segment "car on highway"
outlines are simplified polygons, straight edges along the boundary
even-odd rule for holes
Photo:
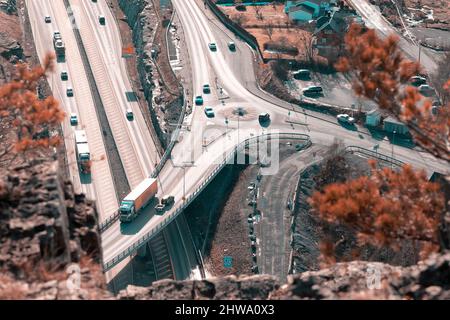
[[[155,211],[160,213],[164,211],[165,207],[165,205],[161,203],[157,204],[155,207]]]
[[[166,206],[172,206],[170,205],[174,204],[175,200],[174,196],[168,195],[170,196],[165,196],[161,199],[161,203],[165,205]]]
[[[266,122],[270,120],[270,116],[269,113],[261,113],[258,118],[260,122]]]
[[[204,111],[206,116],[209,117],[214,117],[215,115],[213,109],[214,108],[209,107],[205,107]]]
[[[209,43],[208,46],[211,51],[217,51],[217,45],[214,43]]]
[[[319,95],[323,93],[323,91],[322,87],[318,86],[308,86],[302,90],[303,95]]]
[[[236,51],[236,46],[234,42],[233,41],[229,41],[231,42],[228,42],[228,47],[230,51]]]
[[[205,94],[209,94],[211,91],[210,85],[209,84],[205,84],[204,86],[203,84],[203,93]]]
[[[105,25],[106,21],[105,23],[105,17],[103,15],[99,15],[98,19],[100,24],[101,25]]]
[[[134,114],[132,110],[131,109],[127,109],[126,112],[126,118],[130,121],[132,121],[134,118]]]
[[[61,74],[61,80],[63,81],[67,81],[68,79],[68,75],[67,71],[62,71]]]
[[[59,40],[61,40],[62,39],[61,34],[59,31],[54,31],[53,35],[53,39],[54,41]]]
[[[68,87],[66,91],[66,95],[69,97],[73,97],[74,93],[72,88],[70,87]]]
[[[196,95],[195,101],[195,105],[202,105],[203,103],[203,99],[201,95],[197,96]]]
[[[311,75],[310,76],[310,71],[307,69],[300,69],[292,72],[292,77],[293,75],[294,79],[310,79]]]
[[[45,23],[51,23],[51,17],[49,16],[45,16],[44,21],[45,19]]]
[[[426,83],[427,81],[428,80],[424,77],[420,76],[414,76],[410,78],[411,85],[412,84],[416,86],[418,86]]]
[[[354,124],[355,123],[355,119],[347,114],[338,114],[337,117],[338,122],[350,124]]]
[[[78,125],[78,118],[76,113],[71,113],[70,116],[70,123],[73,127],[74,126]]]

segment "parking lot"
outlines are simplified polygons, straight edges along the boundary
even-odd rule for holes
[[[356,111],[361,104],[361,111],[368,111],[372,109],[377,105],[373,102],[363,98],[359,98],[353,91],[351,81],[343,73],[326,74],[311,72],[310,78],[296,79],[293,78],[285,83],[290,92],[295,97],[302,97],[302,89],[311,86],[321,86],[323,89],[323,94],[316,96],[308,96],[308,98],[313,98],[321,102],[347,108],[352,108],[352,104]]]

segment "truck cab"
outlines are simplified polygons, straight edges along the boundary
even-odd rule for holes
[[[121,222],[129,222],[133,220],[136,216],[136,213],[133,201],[129,201],[123,200],[121,203],[119,210],[120,216],[119,218]]]

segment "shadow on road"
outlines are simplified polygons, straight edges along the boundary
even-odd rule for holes
[[[92,182],[92,175],[90,174],[84,174],[80,172],[80,180],[81,184],[88,185],[86,184],[91,184]]]
[[[141,213],[138,215],[136,219],[128,223],[121,223],[120,228],[121,234],[128,235],[133,235],[138,233],[150,220],[155,214],[154,206],[160,201],[155,198],[148,203],[146,207],[142,209]]]

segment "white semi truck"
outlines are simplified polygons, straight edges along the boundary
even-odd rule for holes
[[[53,37],[53,43],[56,54],[58,57],[62,57],[65,56],[65,46],[64,42],[61,37],[61,35],[59,31],[55,31]]]
[[[80,169],[82,173],[86,174],[90,173],[90,153],[87,138],[86,132],[83,130],[75,130],[75,135],[76,151],[77,159],[79,166]]]
[[[121,222],[129,222],[136,218],[142,208],[144,208],[157,193],[158,189],[157,180],[152,178],[147,178],[143,181],[122,200],[119,210],[119,218]]]

